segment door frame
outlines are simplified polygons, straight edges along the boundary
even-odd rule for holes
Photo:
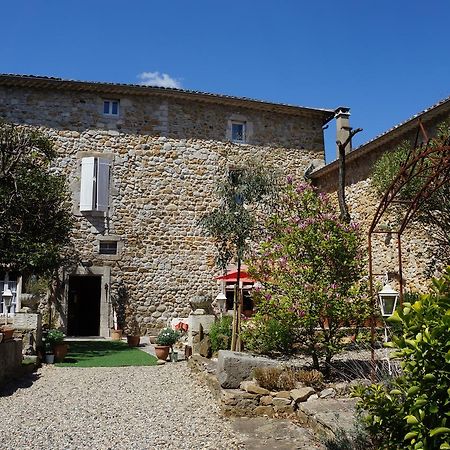
[[[111,268],[108,266],[93,266],[89,267],[79,266],[76,270],[65,274],[65,290],[64,294],[65,302],[65,322],[64,327],[67,332],[67,328],[69,297],[69,280],[70,276],[101,276],[100,303],[100,316],[99,337],[110,337],[110,318],[111,314],[110,310],[109,291],[111,276]]]

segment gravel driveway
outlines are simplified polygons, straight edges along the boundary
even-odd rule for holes
[[[44,366],[38,373],[38,378],[31,386],[18,388],[13,392],[5,391],[0,400],[0,446],[1,450],[56,449],[110,449],[114,450],[165,449],[233,449],[242,448],[239,439],[231,428],[230,423],[219,416],[217,404],[206,388],[197,384],[190,375],[185,362],[161,366],[113,368],[61,368],[53,366]]]

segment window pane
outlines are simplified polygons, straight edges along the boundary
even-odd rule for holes
[[[100,242],[99,249],[99,253],[101,254],[112,255],[116,255],[117,253],[117,242],[110,242],[102,241],[104,242]]]
[[[112,104],[112,109],[111,114],[114,115],[118,115],[118,103],[117,101],[113,101]]]
[[[242,124],[232,124],[232,140],[235,141],[243,141],[244,139],[244,125]]]
[[[104,101],[104,108],[103,113],[105,114],[109,114],[110,112],[110,102],[108,101]]]

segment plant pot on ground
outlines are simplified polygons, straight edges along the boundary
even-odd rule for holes
[[[163,328],[159,334],[156,340],[155,351],[157,357],[162,360],[166,360],[173,345],[177,342],[180,337],[180,333],[169,328]]]
[[[135,306],[130,304],[126,309],[126,323],[125,330],[127,337],[127,342],[129,347],[135,347],[139,346],[140,340],[140,329],[139,324],[136,318]]]
[[[0,326],[0,331],[3,335],[3,341],[7,341],[13,338],[14,334],[15,328],[9,325],[2,325],[4,326]]]
[[[63,332],[56,329],[52,329],[47,332],[46,338],[46,342],[51,348],[55,358],[55,362],[62,362],[67,354],[68,349],[68,345],[64,342],[65,336]]]
[[[111,329],[111,339],[115,341],[120,341],[122,338],[123,334],[123,330],[121,329]]]

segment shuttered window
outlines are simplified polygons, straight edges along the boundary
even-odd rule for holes
[[[110,169],[110,162],[104,159],[95,157],[87,157],[82,158],[81,167],[80,201],[80,211],[96,211],[105,212],[108,208]]]

